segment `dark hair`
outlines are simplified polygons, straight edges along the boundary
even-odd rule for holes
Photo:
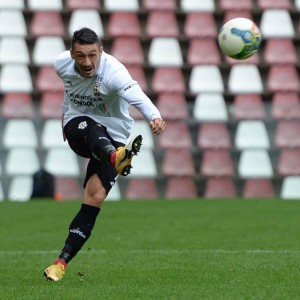
[[[95,32],[89,28],[85,27],[79,30],[75,31],[72,38],[72,48],[73,48],[75,43],[79,43],[81,45],[95,44],[96,43],[100,44],[100,42],[99,38]]]

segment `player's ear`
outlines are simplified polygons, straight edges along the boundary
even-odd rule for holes
[[[74,58],[73,51],[71,47],[70,49],[69,52],[70,50],[70,54],[72,58],[73,60]]]

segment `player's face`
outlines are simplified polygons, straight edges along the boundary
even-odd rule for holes
[[[100,63],[100,60],[102,52],[102,48],[99,44],[95,43],[95,44],[82,45],[78,43],[75,43],[73,47],[70,51],[71,52],[71,56],[75,61],[76,66],[80,74],[85,77],[89,78],[94,76],[95,75]]]

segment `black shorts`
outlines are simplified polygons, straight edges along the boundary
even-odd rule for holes
[[[114,167],[104,162],[93,157],[91,153],[90,148],[86,140],[86,137],[89,130],[93,130],[93,134],[95,134],[95,138],[98,138],[100,132],[101,135],[105,135],[105,137],[109,138],[113,145],[117,148],[120,146],[124,146],[124,144],[114,141],[108,134],[105,127],[99,127],[99,132],[97,132],[97,127],[94,126],[99,124],[92,119],[84,116],[85,117],[77,117],[69,121],[64,127],[64,132],[70,147],[76,154],[82,157],[90,159],[88,164],[85,178],[84,183],[84,188],[88,180],[92,175],[97,174],[101,182],[107,193],[109,192],[116,180],[118,174]],[[103,132],[103,128],[105,129]]]

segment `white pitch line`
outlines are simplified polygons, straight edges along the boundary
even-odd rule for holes
[[[92,250],[81,250],[80,253],[89,254],[87,253],[94,254],[124,253],[133,254],[137,253],[154,254],[160,254],[164,255],[173,254],[192,254],[190,253],[199,254],[300,254],[300,250],[284,249],[246,249],[242,250],[224,249],[171,249],[145,249],[113,250],[104,250],[99,249],[95,250],[91,249]],[[0,250],[0,256],[23,255],[33,255],[58,254],[60,250],[26,250],[8,251]]]

